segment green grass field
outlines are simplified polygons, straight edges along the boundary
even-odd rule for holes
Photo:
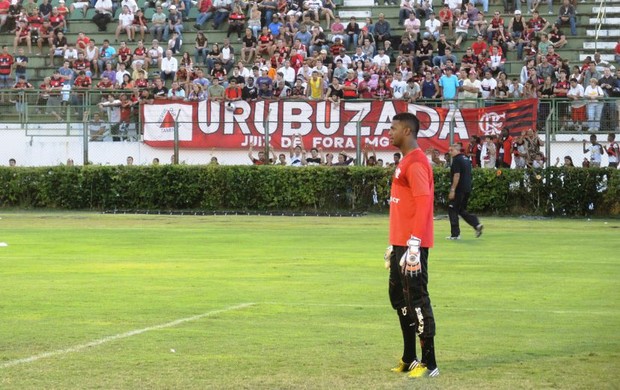
[[[415,389],[617,389],[620,382],[620,220],[539,220],[484,218],[485,234],[478,240],[465,228],[462,242],[443,241],[449,228],[447,220],[436,221],[436,245],[430,256],[430,287],[438,328],[436,345],[441,377],[414,381],[388,371],[401,355],[399,325],[387,299],[387,275],[382,258],[387,236],[387,216],[336,218],[294,217],[106,215],[87,213],[0,213],[0,241],[9,245],[0,249],[0,389]]]

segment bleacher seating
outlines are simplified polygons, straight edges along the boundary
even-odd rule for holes
[[[584,2],[577,2],[577,36],[567,35],[569,44],[555,51],[562,57],[569,60],[571,65],[579,64],[586,56],[592,56],[595,50],[601,53],[603,59],[615,63],[613,52],[617,41],[620,37],[620,29],[616,28],[620,21],[620,0],[607,0],[606,16],[603,27],[596,43],[594,27],[600,2],[588,0]],[[374,5],[374,1],[366,0],[346,0],[336,10],[341,17],[344,25],[352,14],[357,17],[360,24],[364,22],[363,17],[371,16],[375,22],[378,15],[383,12],[387,21],[391,24],[393,36],[398,37],[405,31],[398,23],[399,6],[389,5]],[[99,32],[96,25],[91,20],[95,10],[89,9],[84,18],[80,10],[75,10],[70,18],[70,31],[67,35],[69,42],[75,42],[78,32],[83,31],[99,45],[105,39],[109,39],[113,46],[119,46],[114,41],[114,32],[118,15],[118,10],[115,20],[109,24],[107,32]],[[44,45],[44,55],[40,56],[36,55],[36,44],[33,48],[33,54],[29,56],[28,79],[36,87],[60,65],[59,61],[53,66],[46,64],[48,47]],[[181,53],[187,51],[193,56],[196,32],[192,27],[199,10],[193,5],[185,24]],[[210,29],[210,23],[206,23],[204,27],[210,45],[214,43],[221,43],[226,36],[228,27],[226,23],[217,30]],[[517,60],[515,50],[507,54],[505,69],[509,76],[517,76],[524,64]],[[507,24],[513,14],[504,14],[501,2],[495,1],[490,4],[489,14],[499,10]],[[12,53],[13,34],[5,32],[0,35],[0,45],[7,45]],[[474,41],[469,36],[467,42],[454,52],[458,60],[462,57],[466,48]],[[542,14],[550,22],[554,22],[558,16],[546,13],[546,4],[542,4],[541,9],[545,10]],[[232,44],[239,58],[241,43],[233,39]],[[153,13],[153,8],[145,8],[145,15],[148,21]],[[152,38],[147,32],[144,45],[148,46]],[[434,1],[434,8],[437,12],[442,5]],[[144,0],[138,0],[138,5],[144,8]],[[559,5],[554,3],[554,11],[557,12]],[[59,0],[52,0],[52,5],[57,5]],[[135,43],[129,43],[130,48],[135,48]],[[119,40],[125,40],[126,36],[122,34]],[[530,19],[524,11],[524,19]],[[562,29],[568,33],[568,26]],[[324,29],[326,23],[322,20]]]

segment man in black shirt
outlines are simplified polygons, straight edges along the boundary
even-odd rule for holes
[[[455,240],[460,240],[459,214],[469,225],[475,228],[475,234],[476,238],[480,237],[482,233],[483,227],[477,216],[466,212],[467,204],[472,188],[472,165],[469,159],[465,157],[461,150],[462,148],[460,144],[452,144],[449,149],[450,156],[452,157],[451,174],[451,184],[449,196],[449,207],[448,211],[451,228],[451,235],[446,239]]]
[[[155,78],[154,86],[151,92],[152,92],[152,96],[156,99],[162,99],[167,98],[168,93],[168,89],[165,86],[161,78],[157,78],[156,80]]]

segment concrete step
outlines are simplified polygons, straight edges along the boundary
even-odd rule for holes
[[[350,19],[351,17],[355,17],[358,21],[362,20],[363,21],[366,17],[370,17],[372,16],[372,12],[371,11],[349,10],[340,10],[342,11],[338,11],[338,15],[341,19],[343,21]]]
[[[607,15],[620,14],[620,6],[610,6],[612,7],[607,6],[609,7],[604,7],[605,12]],[[601,9],[601,7],[597,6],[592,8],[592,12],[595,13],[599,13],[599,12]]]
[[[611,64],[615,63],[615,58],[613,54],[601,54],[601,59],[610,63]],[[593,54],[580,54],[579,56],[579,60],[582,61],[584,61],[586,57],[591,56],[589,57],[593,58]]]
[[[620,37],[620,30],[612,29],[607,29],[599,31],[599,38],[602,37]],[[596,35],[596,30],[587,30],[586,33],[588,37],[595,37]]]
[[[360,7],[362,6],[366,7],[370,7],[374,6],[374,0],[344,0],[343,5],[345,7],[353,6],[354,7]]]
[[[615,49],[617,43],[616,42],[606,41],[602,41],[594,42],[588,41],[590,42],[583,42],[583,49],[594,50],[599,50],[603,49],[607,50],[611,50]]]
[[[620,17],[605,17],[607,18],[602,18],[602,20],[601,21],[603,25],[619,25],[620,23]],[[592,26],[597,26],[599,22],[597,18],[589,18],[589,24]]]

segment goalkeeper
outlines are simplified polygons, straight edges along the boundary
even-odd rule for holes
[[[386,254],[386,263],[389,258],[389,295],[392,306],[397,312],[403,337],[404,349],[401,361],[392,371],[399,372],[409,372],[410,378],[434,377],[440,374],[436,364],[434,347],[435,323],[428,291],[428,260],[429,248],[433,246],[433,214],[434,186],[433,173],[425,153],[418,147],[417,138],[419,127],[419,119],[413,113],[401,113],[394,116],[389,132],[390,142],[401,150],[403,156],[395,170],[391,187],[390,208],[390,226],[389,237],[390,245]],[[421,354],[419,360],[416,352],[416,335],[420,338]]]

